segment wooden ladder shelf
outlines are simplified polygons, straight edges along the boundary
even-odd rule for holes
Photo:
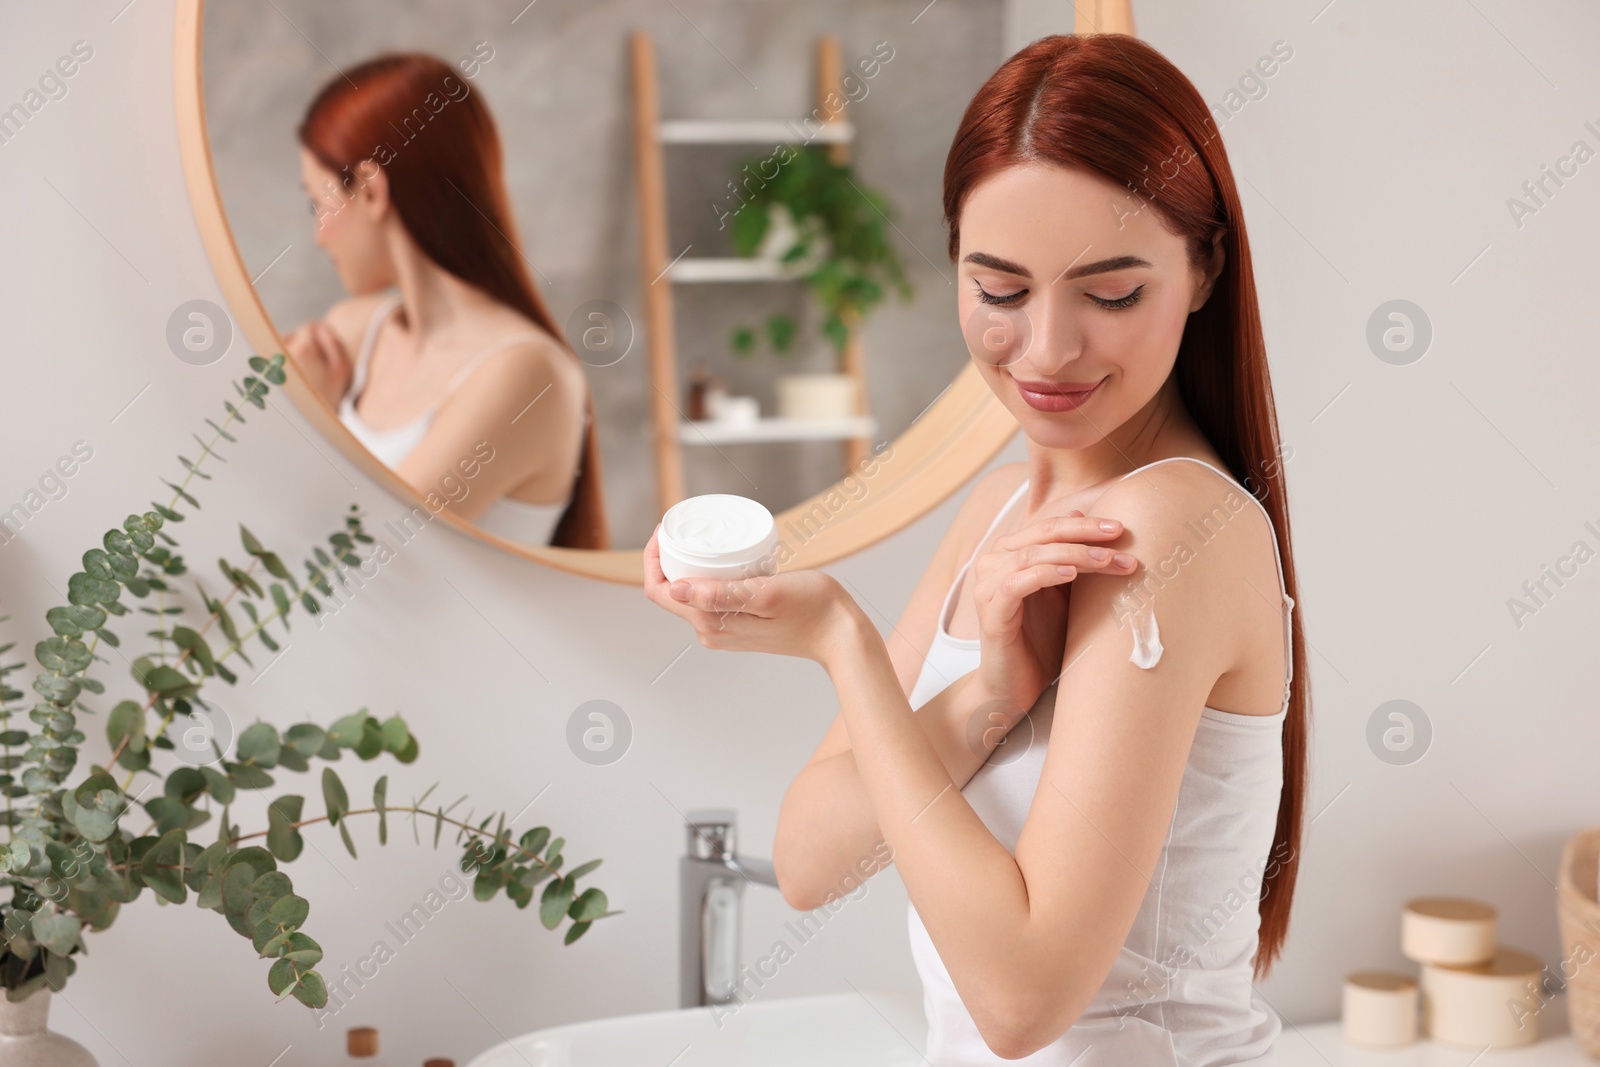
[[[865,367],[858,331],[851,329],[839,367],[856,381],[857,411],[854,417],[824,420],[763,417],[752,426],[688,420],[677,405],[681,390],[674,325],[673,284],[775,281],[795,277],[776,263],[758,258],[691,258],[669,251],[663,145],[825,144],[832,162],[847,163],[855,128],[843,118],[842,66],[838,38],[826,35],[817,41],[815,75],[820,129],[780,120],[661,120],[654,40],[647,32],[635,31],[630,40],[636,187],[641,239],[641,275],[647,329],[658,517],[685,496],[682,447],[687,444],[838,439],[845,444],[844,472],[848,473],[869,455],[876,422],[867,412]],[[829,96],[840,106],[829,108]]]

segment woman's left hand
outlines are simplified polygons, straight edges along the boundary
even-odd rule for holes
[[[695,577],[668,582],[661,568],[658,542],[659,524],[643,551],[646,597],[692,624],[701,644],[709,649],[764,652],[810,659],[823,664],[841,636],[860,616],[859,608],[834,578],[818,570],[804,569],[736,580]],[[683,600],[673,595],[675,586],[684,592]]]

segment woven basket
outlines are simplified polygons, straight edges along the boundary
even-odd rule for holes
[[[1574,972],[1566,984],[1571,1031],[1581,1048],[1592,1058],[1600,1060],[1600,905],[1597,901],[1597,869],[1600,865],[1600,826],[1579,832],[1567,841],[1562,854],[1557,897],[1557,912],[1563,951],[1563,974]]]

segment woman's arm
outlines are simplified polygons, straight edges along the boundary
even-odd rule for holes
[[[410,485],[463,518],[475,521],[495,501],[529,482],[547,483],[549,495],[556,496],[570,485],[583,444],[579,433],[587,384],[576,360],[550,340],[513,345],[487,358],[440,407],[423,440],[395,471]]]
[[[785,901],[798,910],[810,910],[826,902],[830,894],[842,895],[892,861],[860,779],[841,711],[834,719],[811,758],[787,788],[780,810],[773,849],[773,862]],[[1025,475],[1024,464],[1008,464],[991,470],[972,488],[937,547],[887,641],[888,654],[901,692],[909,697],[930,646],[941,605],[961,562],[970,554],[985,525]],[[987,756],[966,743],[966,725],[985,697],[975,690],[976,671],[960,677],[916,711],[916,722],[928,735],[952,779],[965,784]]]
[[[1220,535],[1186,557],[1180,570],[1169,563],[1176,547],[1194,539],[1187,522],[1218,505],[1216,476],[1197,471],[1158,468],[1106,490],[1094,510],[1125,518],[1125,533],[1107,546],[1130,552],[1148,563],[1130,579],[1088,573],[1078,580],[1071,600],[1054,725],[1040,781],[1014,856],[991,833],[964,797],[936,748],[912,715],[875,627],[851,602],[821,661],[835,684],[861,784],[917,911],[985,1041],[998,1055],[1016,1059],[1050,1043],[1076,1020],[1105,979],[1144,898],[1169,824],[1198,717],[1215,681],[1238,660],[1251,591],[1239,579],[1267,537]],[[1131,663],[1132,634],[1118,607],[1126,589],[1156,587],[1156,607],[1165,652],[1148,671]]]

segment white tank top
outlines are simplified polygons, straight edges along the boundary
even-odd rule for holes
[[[928,1029],[927,1059],[935,1067],[1013,1064],[1085,1067],[1278,1067],[1273,1044],[1281,1029],[1279,1017],[1254,993],[1251,961],[1258,945],[1260,877],[1270,858],[1283,779],[1281,729],[1287,712],[1292,676],[1291,613],[1294,603],[1285,590],[1281,554],[1278,563],[1287,668],[1282,708],[1274,715],[1247,715],[1203,706],[1166,840],[1142,906],[1105,982],[1079,1020],[1054,1043],[1021,1060],[1003,1060],[987,1048],[914,907],[907,902],[911,950],[922,981]],[[1006,738],[1032,737],[1021,745],[1000,744],[961,791],[986,826],[1013,854],[1041,775],[1051,729],[1057,686],[1054,682]],[[1027,487],[1026,480],[1000,510],[946,593],[930,648],[908,701],[914,710],[980,663],[981,640],[951,637],[947,630],[950,603],[980,549]],[[1169,457],[1128,473],[1175,460],[1192,459],[1239,486],[1238,482],[1211,464],[1191,457]],[[1240,485],[1238,490],[1260,508],[1258,500]]]
[[[391,469],[396,469],[423,440],[440,406],[490,354],[524,339],[545,337],[531,330],[502,338],[468,362],[446,385],[436,402],[412,422],[389,430],[376,430],[366,424],[355,408],[365,384],[369,360],[379,328],[390,312],[402,302],[398,293],[377,307],[364,333],[350,385],[340,404],[339,419],[370,452]],[[571,499],[541,505],[500,497],[474,522],[479,528],[506,539],[522,543],[547,545]],[[588,414],[586,409],[584,426],[586,430]]]

